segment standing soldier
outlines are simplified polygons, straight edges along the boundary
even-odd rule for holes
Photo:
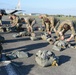
[[[4,9],[0,9],[0,26],[2,26],[2,19],[3,15],[7,15],[6,11]]]
[[[51,16],[51,17],[46,16],[48,15],[40,15],[39,18],[42,19],[42,26],[45,26],[45,32],[46,32],[51,35],[51,32],[53,29],[56,34],[56,29],[58,26],[60,22],[61,21],[56,18]]]
[[[19,17],[16,15],[14,14],[9,17],[10,19],[10,24],[12,25],[11,28],[13,31],[18,30],[19,31],[22,25],[21,21]]]
[[[66,40],[67,42],[71,41],[71,40],[74,36],[75,42],[76,44],[76,26],[73,21],[67,20],[65,21],[63,21],[58,28],[57,35],[59,39],[64,40],[65,39],[64,35],[68,30],[72,30],[70,31],[72,32],[70,37],[67,39]]]
[[[21,18],[21,21],[26,23],[26,26],[28,33],[33,33],[34,31],[33,32],[33,27],[36,23],[36,22],[35,18],[31,17],[27,17],[25,18]]]

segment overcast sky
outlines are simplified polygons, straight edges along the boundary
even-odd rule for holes
[[[21,4],[21,9],[26,11],[26,13],[40,13],[53,14],[57,14],[70,15],[76,15],[76,0],[20,0]],[[17,6],[18,0],[0,0],[0,8],[11,9],[13,9]]]

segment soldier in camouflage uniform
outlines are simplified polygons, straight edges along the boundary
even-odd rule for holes
[[[20,18],[16,15],[14,14],[9,17],[10,19],[10,23],[12,26],[11,27],[12,31],[18,30],[18,32],[22,25]]]
[[[67,42],[71,41],[71,40],[74,36],[75,42],[76,44],[76,26],[73,21],[67,20],[65,21],[63,21],[58,28],[57,35],[59,39],[64,40],[65,39],[64,35],[68,30],[72,30],[70,31],[72,32],[70,37],[67,39],[66,40]]]
[[[21,18],[21,21],[26,23],[26,27],[28,32],[31,33],[35,32],[33,31],[33,27],[36,23],[36,22],[35,18],[31,17],[27,17],[25,18]]]
[[[45,15],[40,15],[39,18],[42,19],[42,26],[45,26],[45,32],[48,32],[46,33],[51,34],[51,32],[53,29],[55,33],[56,32],[56,28],[57,28],[60,22],[61,21],[56,18],[52,16],[50,17],[49,17]]]
[[[2,26],[2,19],[3,15],[7,15],[6,11],[4,9],[0,9],[0,26]]]

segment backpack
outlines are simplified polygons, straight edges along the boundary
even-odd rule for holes
[[[8,57],[10,59],[23,58],[27,58],[28,57],[28,53],[23,51],[15,51],[11,52],[7,54],[6,53],[6,57]]]
[[[70,44],[64,40],[58,40],[60,41],[56,41],[54,44],[52,49],[57,51],[61,51],[71,46],[70,45]]]
[[[47,39],[51,38],[51,35],[45,32],[45,33],[42,34],[41,37],[43,40],[47,40]]]
[[[52,66],[58,66],[58,61],[59,63],[58,57],[56,57],[54,53],[48,50],[44,50],[42,51],[40,50],[36,53],[35,60],[37,63],[39,65],[43,67]]]

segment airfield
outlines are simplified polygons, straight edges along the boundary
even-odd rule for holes
[[[5,38],[5,42],[3,44],[2,42],[3,50],[3,56],[2,60],[3,59],[0,63],[0,75],[76,75],[76,49],[72,48],[68,48],[60,52],[52,50],[52,48],[53,46],[46,41],[42,40],[43,39],[38,39],[34,41],[30,40],[30,37],[28,36],[26,36],[15,38],[11,35],[18,33],[16,32],[1,32],[0,35],[1,35]],[[49,50],[55,53],[55,55],[59,57],[59,66],[55,66],[43,67],[39,66],[35,61],[35,54],[36,54],[38,50]],[[19,51],[18,50],[27,52],[29,53],[29,57],[27,58],[19,58],[11,60],[9,60],[9,59],[5,57],[5,53],[6,54],[12,51],[17,51],[15,50]],[[9,23],[9,19],[8,16],[3,16],[3,19],[4,25],[8,23]],[[38,26],[37,27],[41,25],[41,21],[40,19],[36,17],[37,24],[36,23],[35,27]],[[35,31],[36,35],[39,36],[41,35],[41,32]],[[72,39],[72,43],[74,42],[73,40],[75,39]],[[54,32],[52,35],[55,36]],[[69,34],[71,32],[68,32],[68,36]],[[23,26],[25,27],[25,23]],[[13,71],[11,69],[12,67]]]

